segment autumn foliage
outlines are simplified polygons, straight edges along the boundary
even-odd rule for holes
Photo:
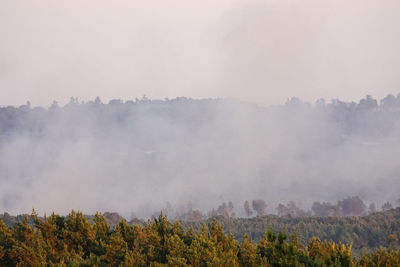
[[[191,228],[185,231],[179,222],[171,222],[162,214],[157,218],[142,225],[129,225],[122,219],[113,230],[102,215],[98,214],[90,221],[85,218],[82,213],[73,211],[65,217],[54,214],[43,219],[33,214],[33,226],[28,222],[28,218],[10,228],[0,221],[0,266],[400,266],[400,252],[391,248],[365,254],[358,259],[352,255],[351,245],[337,244],[330,242],[323,242],[317,238],[313,238],[307,245],[301,245],[295,232],[288,236],[285,232],[276,233],[269,231],[256,242],[250,239],[248,235],[244,236],[242,242],[238,242],[232,234],[226,234],[222,226],[215,220],[209,225],[204,224],[199,231],[195,231]]]

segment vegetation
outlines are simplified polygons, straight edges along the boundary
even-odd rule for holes
[[[380,179],[379,187],[389,201],[378,207],[373,203],[367,205],[356,195],[336,202],[314,202],[309,210],[303,210],[293,202],[273,207],[262,199],[247,200],[240,207],[243,211],[235,210],[234,202],[224,202],[208,213],[190,208],[172,215],[173,221],[158,215],[150,221],[133,220],[127,223],[118,213],[89,216],[74,211],[66,217],[53,214],[42,219],[34,213],[28,216],[0,215],[0,266],[228,266],[400,266],[399,240],[400,236],[400,208],[393,209],[398,203],[392,202],[399,197],[396,190],[398,167],[396,159],[383,155],[396,155],[400,113],[400,95],[396,97],[390,95],[379,103],[369,96],[357,103],[348,103],[337,100],[327,103],[321,100],[312,106],[293,97],[283,106],[264,108],[228,100],[195,100],[180,98],[162,101],[146,99],[124,102],[115,99],[103,105],[99,99],[81,104],[75,98],[63,108],[54,103],[49,109],[31,107],[29,103],[20,107],[0,107],[0,129],[2,190],[0,206],[4,210],[21,210],[20,203],[31,203],[29,199],[42,199],[43,192],[63,193],[59,203],[67,203],[70,198],[70,191],[57,186],[57,180],[38,179],[44,184],[35,184],[35,177],[52,177],[44,171],[58,165],[66,174],[81,158],[74,159],[82,151],[92,151],[84,157],[93,165],[89,172],[78,172],[68,176],[66,184],[75,189],[80,179],[97,177],[79,186],[81,192],[90,192],[92,200],[99,198],[115,199],[115,207],[121,199],[130,203],[162,203],[156,193],[170,189],[169,193],[177,194],[193,187],[168,188],[172,177],[184,177],[176,183],[210,184],[197,194],[210,203],[216,200],[206,193],[214,186],[212,177],[221,177],[221,187],[236,193],[243,188],[271,188],[271,192],[280,192],[274,183],[278,178],[295,177],[297,182],[290,187],[307,192],[329,194],[317,187],[323,176],[332,192],[347,194],[346,189],[356,185],[364,198],[375,184],[371,179]],[[158,187],[145,199],[134,198],[143,188],[134,186],[142,181],[149,181]],[[116,182],[130,190],[92,190],[100,181],[106,181],[105,186]],[[349,168],[347,172],[333,174],[327,167],[331,161],[349,153],[350,155],[331,169]],[[237,117],[229,115],[239,107],[249,115],[235,125]],[[340,184],[353,169],[357,179]],[[284,166],[304,165],[286,173]],[[32,195],[22,194],[28,186],[33,186]],[[244,124],[246,135],[235,133]],[[384,159],[382,164],[367,165],[380,159]],[[311,173],[304,173],[303,169],[315,167]],[[338,194],[331,193],[326,199],[335,199]],[[270,210],[276,211],[278,215],[267,215]],[[241,158],[252,159],[247,162],[241,163]],[[354,165],[353,159],[364,158]],[[65,157],[72,160],[64,166]],[[275,133],[273,125],[281,125]],[[365,170],[358,172],[357,168],[364,166]],[[97,192],[110,192],[107,196]],[[343,176],[337,181],[335,175]],[[11,181],[19,181],[15,186]]]
[[[386,247],[399,247],[400,233],[400,208],[380,212],[376,212],[367,216],[353,216],[341,217],[337,216],[323,217],[295,217],[287,216],[267,215],[248,218],[236,218],[220,215],[203,220],[198,210],[193,210],[184,214],[184,216],[175,217],[172,221],[180,221],[184,229],[188,230],[192,227],[196,231],[200,231],[204,224],[210,224],[215,220],[224,227],[226,233],[231,233],[236,237],[238,241],[242,241],[246,233],[252,239],[258,241],[265,233],[266,228],[277,233],[285,230],[288,234],[296,232],[298,239],[303,245],[308,243],[313,237],[317,237],[323,241],[333,241],[336,243],[352,243],[353,252],[360,253],[363,249],[376,250],[381,246]],[[24,215],[12,216],[7,213],[0,214],[0,218],[10,229],[17,223],[23,223],[26,217],[29,226],[34,226],[34,218],[30,215]],[[111,229],[115,229],[119,222],[125,219],[117,213],[105,212],[102,216],[105,218]],[[145,221],[136,218],[126,222],[129,225],[144,225]],[[91,222],[95,221],[95,216],[84,215],[84,218]],[[43,220],[46,218],[39,218]]]
[[[228,218],[221,216],[216,217],[217,221],[223,226],[227,232],[234,234],[240,241],[245,234],[249,235],[252,240],[259,240],[264,235],[265,229],[269,229],[275,232],[286,231],[290,234],[295,232],[300,243],[305,244],[310,241],[313,237],[317,237],[321,240],[326,241],[333,241],[336,243],[344,243],[348,244],[352,243],[353,252],[360,253],[363,249],[376,250],[381,246],[386,247],[399,247],[400,233],[400,208],[396,208],[385,212],[378,212],[367,216],[355,217],[299,217],[295,218],[287,217],[280,217],[275,215],[271,215],[249,218]],[[184,226],[188,228],[192,226],[196,230],[200,229],[204,222],[183,222]],[[213,219],[207,219],[205,223],[211,223]]]
[[[283,105],[265,107],[229,99],[207,99],[197,100],[184,98],[152,100],[145,97],[131,101],[113,100],[105,104],[99,99],[83,102],[73,97],[67,105],[60,106],[55,102],[48,108],[35,107],[28,103],[19,107],[0,107],[0,209],[15,213],[33,206],[45,210],[64,211],[76,206],[91,211],[119,208],[125,213],[136,212],[146,217],[162,209],[161,205],[173,197],[184,202],[202,198],[200,209],[207,209],[218,202],[227,201],[209,215],[244,216],[244,212],[233,210],[228,200],[242,208],[238,203],[247,199],[247,216],[262,216],[275,211],[277,202],[286,199],[308,203],[316,199],[335,201],[340,197],[357,194],[366,201],[379,201],[377,209],[387,200],[384,209],[391,209],[399,197],[397,188],[399,170],[396,157],[399,151],[400,96],[390,95],[380,101],[368,96],[357,102],[327,101],[320,100],[312,105],[295,98],[290,99]],[[311,211],[317,216],[364,215],[368,206],[349,206],[347,202],[330,204],[318,202]],[[296,208],[292,203],[279,205],[279,216],[308,216],[307,212]],[[77,194],[71,204],[70,197],[77,183],[84,194]],[[194,211],[187,215],[193,220],[201,220],[205,217]],[[121,203],[135,203],[135,207],[121,207]],[[352,199],[350,203],[357,204],[357,199]],[[111,183],[116,187],[109,191]]]
[[[225,233],[222,225],[215,219],[207,224],[202,224],[197,231],[190,227],[186,231],[178,221],[172,223],[162,214],[157,218],[142,225],[135,224],[129,225],[125,220],[121,220],[113,229],[107,222],[104,216],[97,214],[89,221],[82,213],[73,211],[66,217],[53,214],[49,217],[39,218],[34,212],[30,217],[34,225],[30,225],[27,217],[21,222],[17,222],[10,228],[4,222],[0,221],[0,266],[160,266],[344,266],[400,266],[400,251],[392,244],[387,249],[381,248],[375,251],[366,252],[360,257],[355,257],[352,253],[351,244],[337,244],[332,241],[322,241],[316,236],[303,245],[295,231],[289,235],[286,231],[277,232],[269,230],[255,242],[249,235],[245,234],[241,242],[235,239],[234,235]]]

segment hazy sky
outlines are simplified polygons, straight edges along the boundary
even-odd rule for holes
[[[33,105],[49,105],[53,99],[65,104],[71,95],[87,101],[99,95],[105,102],[113,98],[132,99],[146,95],[151,98],[158,98],[182,96],[199,98],[208,97],[232,97],[265,104],[284,103],[288,97],[297,96],[311,102],[321,97],[328,99],[357,100],[367,94],[380,98],[389,93],[400,94],[400,1],[396,0],[226,0],[141,0],[73,0],[65,1],[43,0],[1,0],[0,5],[0,105],[18,105],[30,100]]]

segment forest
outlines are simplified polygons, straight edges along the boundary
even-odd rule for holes
[[[238,220],[221,223],[216,219],[197,226],[184,228],[179,221],[170,222],[164,214],[145,223],[129,225],[124,219],[111,228],[104,216],[97,214],[89,220],[81,213],[73,211],[65,217],[53,214],[40,219],[34,211],[30,217],[30,224],[26,215],[22,221],[18,221],[10,228],[0,221],[0,266],[7,266],[400,266],[400,253],[398,239],[392,234],[388,248],[379,247],[374,250],[364,250],[358,257],[352,253],[352,243],[337,243],[325,240],[315,236],[303,243],[297,231],[290,232],[286,225],[284,230],[268,229],[256,240],[244,233],[240,242],[232,233],[227,233],[223,225],[231,227],[236,224],[240,227],[246,222]],[[400,209],[366,219],[372,225],[377,224],[384,228],[389,224],[397,228],[397,238]],[[297,229],[304,232],[313,228],[309,226],[325,225],[329,227],[336,221],[337,226],[346,220],[336,218],[330,221],[319,218],[304,223]],[[353,224],[353,236],[370,229],[363,229],[362,224],[353,219],[342,225],[345,229],[349,224]],[[258,218],[257,221],[247,221],[259,231],[266,228],[264,222],[270,222],[271,218]],[[386,238],[384,229],[378,238]],[[330,232],[320,228],[324,234]],[[283,221],[285,225],[291,222]],[[381,219],[386,216],[387,221]]]
[[[85,0],[65,1],[0,0],[0,267],[178,266],[247,267],[400,267],[400,0],[143,0]]]
[[[400,208],[397,208],[382,212],[378,212],[365,216],[352,216],[342,217],[338,216],[324,217],[300,217],[294,218],[286,216],[282,217],[275,215],[267,215],[250,218],[228,218],[221,216],[196,222],[187,222],[183,221],[182,224],[187,228],[191,226],[195,229],[200,229],[203,222],[210,223],[215,219],[222,225],[227,233],[233,233],[238,240],[242,240],[243,236],[247,234],[254,240],[258,240],[263,236],[266,229],[272,230],[276,232],[285,231],[289,233],[296,232],[299,241],[304,244],[310,241],[313,237],[317,237],[324,241],[333,241],[337,243],[352,243],[353,252],[359,253],[363,250],[375,250],[379,247],[400,247]]]
[[[132,213],[141,218],[149,218],[170,203],[174,208],[191,203],[193,210],[200,210],[203,214],[214,209],[218,215],[217,203],[232,203],[237,217],[247,217],[242,207],[244,201],[263,200],[268,204],[267,213],[293,213],[292,204],[285,202],[291,200],[302,210],[325,216],[323,212],[338,214],[336,202],[349,196],[358,196],[365,201],[366,210],[372,202],[378,211],[387,201],[396,206],[399,197],[398,175],[400,171],[396,155],[400,152],[400,96],[389,95],[378,101],[370,95],[356,102],[347,102],[335,99],[330,101],[320,100],[312,104],[293,97],[282,105],[262,106],[231,99],[198,99],[182,98],[156,100],[145,97],[131,101],[112,100],[104,104],[100,98],[84,102],[72,97],[67,105],[61,106],[55,102],[48,107],[35,107],[28,103],[19,107],[0,107],[0,209],[15,214],[28,213],[33,207],[42,213],[52,211],[64,214],[75,208],[87,213],[115,211],[128,218]],[[70,192],[79,191],[72,199]]]
[[[285,266],[399,266],[400,208],[398,175],[400,171],[397,156],[400,152],[400,96],[390,95],[379,101],[369,96],[357,102],[330,101],[319,100],[314,105],[293,97],[282,105],[265,107],[232,99],[192,99],[184,98],[151,100],[146,97],[132,101],[113,100],[105,105],[99,98],[85,103],[74,98],[64,107],[55,102],[48,108],[32,107],[30,103],[19,107],[0,107],[0,210],[9,212],[0,215],[0,266]],[[32,207],[36,209],[29,215],[14,216],[9,214],[26,214]]]
[[[171,222],[179,221],[186,230],[192,227],[197,231],[201,229],[202,225],[211,223],[215,220],[224,227],[226,233],[232,233],[236,237],[238,241],[242,241],[245,234],[249,235],[253,240],[259,240],[264,234],[266,229],[275,231],[276,232],[285,231],[290,234],[296,232],[298,238],[301,243],[305,244],[310,241],[313,237],[317,237],[324,241],[333,241],[337,243],[352,243],[352,250],[358,253],[364,249],[375,250],[379,247],[400,247],[400,207],[398,208],[371,212],[367,215],[359,216],[341,216],[335,215],[322,217],[320,216],[305,214],[301,217],[295,217],[289,214],[283,215],[259,215],[247,218],[237,218],[219,214],[209,217],[201,217],[197,218],[193,215],[196,211],[187,212],[186,216],[176,217],[172,217]],[[130,225],[144,225],[146,220],[136,218],[127,220],[116,212],[104,212],[102,215],[113,230],[120,221],[125,221]],[[13,216],[7,213],[0,214],[0,219],[4,222],[7,227],[12,228],[15,224],[24,222],[27,218],[27,223],[33,227],[35,216],[26,214],[24,215]],[[91,222],[95,219],[95,215],[87,215],[83,214],[84,218]],[[151,220],[157,219],[160,213],[156,217],[155,214]],[[43,220],[46,217],[40,217],[36,215],[36,217]]]

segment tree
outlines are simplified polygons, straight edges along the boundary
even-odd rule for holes
[[[315,216],[321,217],[334,216],[339,216],[341,213],[341,207],[337,205],[332,204],[329,202],[324,202],[322,203],[318,202],[314,202],[311,209]]]
[[[242,244],[241,244],[238,257],[239,257],[239,262],[240,262],[242,266],[260,266],[261,259],[257,253],[257,246],[251,241],[249,236],[246,233],[243,238]]]
[[[227,218],[229,218],[228,205],[224,202],[218,207],[217,211],[218,215],[221,215]]]
[[[390,94],[388,95],[380,101],[381,106],[384,106],[382,107],[387,108],[392,107],[396,105],[396,97],[394,95]]]
[[[246,217],[250,217],[252,214],[253,213],[251,209],[248,201],[246,200],[244,203],[244,208],[246,216]]]
[[[179,219],[190,222],[195,222],[200,221],[203,217],[201,211],[196,209],[196,210],[191,209],[189,210],[178,217]]]
[[[230,200],[228,204],[228,209],[229,217],[230,217],[234,218],[235,216],[234,210],[234,206],[232,202]]]
[[[102,103],[102,102],[99,96],[97,96],[94,102],[94,103],[98,105]]]
[[[286,205],[279,203],[278,208],[277,206],[278,215],[281,216],[297,217],[301,217],[310,216],[311,214],[310,212],[306,212],[298,207],[297,206],[293,201],[291,201]]]
[[[217,212],[218,215],[221,215],[227,218],[230,218],[235,216],[235,213],[233,212],[234,208],[232,201],[227,204],[224,202],[218,207]]]
[[[387,211],[393,209],[393,207],[391,203],[389,202],[387,202],[383,204],[381,208],[383,212],[384,211]]]
[[[279,202],[277,209],[276,207],[278,214],[278,216],[283,216],[287,215],[287,210],[285,205],[280,203]]]
[[[375,213],[376,211],[376,207],[375,203],[370,203],[369,208],[369,214]]]
[[[252,203],[253,210],[255,210],[257,214],[257,216],[262,216],[266,214],[267,205],[265,201],[260,199],[258,200],[253,200]]]
[[[362,109],[363,110],[371,110],[377,107],[378,106],[377,101],[378,100],[373,99],[371,95],[367,95],[366,98],[360,100],[359,105],[358,103],[358,108]]]
[[[348,216],[352,215],[355,216],[359,216],[365,211],[366,207],[363,201],[357,196],[352,196],[354,197],[348,197],[338,202],[338,206],[340,206],[342,210],[342,212],[344,216]]]

